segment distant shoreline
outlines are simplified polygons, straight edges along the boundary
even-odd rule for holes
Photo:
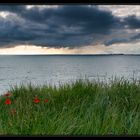
[[[140,54],[9,54],[11,55],[7,54],[0,54],[0,56],[115,56],[119,55],[120,57],[120,55],[131,56],[140,56]]]

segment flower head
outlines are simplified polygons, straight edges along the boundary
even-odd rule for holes
[[[45,98],[44,102],[48,102],[50,100],[46,99]]]
[[[37,98],[35,98],[34,101],[34,103],[39,103],[41,101]]]
[[[10,105],[12,103],[10,99],[6,99],[5,102],[6,105]]]

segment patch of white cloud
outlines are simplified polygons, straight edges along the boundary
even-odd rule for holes
[[[0,20],[4,21],[8,21],[14,24],[16,23],[20,25],[24,24],[25,22],[25,20],[17,15],[17,14],[11,12],[3,11],[1,12],[0,13]]]
[[[47,9],[58,8],[60,6],[58,5],[28,5],[27,4],[26,9],[38,8],[40,10]]]
[[[10,12],[2,12],[4,11],[0,12],[0,18],[7,18],[8,15],[10,15]]]
[[[99,9],[111,11],[113,15],[120,17],[124,17],[132,15],[136,15],[136,16],[140,17],[140,5],[98,5],[98,7]]]

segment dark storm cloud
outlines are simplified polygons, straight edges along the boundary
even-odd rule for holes
[[[140,29],[140,18],[138,18],[138,17],[134,15],[130,15],[130,16],[125,17],[122,22],[121,21],[123,27],[130,30]],[[140,40],[140,33],[133,35],[129,34],[131,35],[125,38],[118,38],[120,37],[116,38],[113,38],[109,40],[104,41],[104,43],[107,47],[108,46],[115,44],[122,43],[127,43],[135,41],[135,42]]]
[[[131,30],[140,28],[140,19],[133,15],[124,18],[122,22],[119,17],[115,17],[111,12],[102,10],[95,6],[78,6],[74,5],[70,6],[60,6],[56,8],[45,8],[40,10],[39,8],[35,7],[28,9],[24,6],[18,5],[13,5],[7,6],[9,5],[0,6],[0,12],[4,11],[5,12],[15,13],[6,17],[8,18],[0,18],[0,46],[2,47],[15,45],[22,44],[29,44],[34,45],[54,47],[69,47],[71,48],[94,44],[95,43],[100,40],[101,43],[107,46],[118,43],[124,43],[138,40],[140,38],[140,34],[135,35],[133,36],[129,36],[125,38],[120,38],[119,36],[113,37],[107,40],[103,40],[105,36],[110,36],[115,33],[119,29],[121,34],[121,29],[125,30],[127,25],[127,29],[131,29]]]
[[[132,16],[129,16],[125,18],[124,19],[124,24],[128,26],[128,28],[136,29],[140,28],[140,19],[134,15],[130,15]]]
[[[110,12],[106,11],[100,10],[95,6],[87,7],[89,6],[60,6],[57,8],[47,8],[40,10],[36,7],[27,10],[25,6],[8,6],[2,5],[4,6],[0,6],[0,11],[4,11],[16,14],[15,18],[18,20],[24,19],[24,23],[19,22],[13,22],[13,20],[9,15],[9,19],[0,19],[0,31],[1,45],[5,44],[9,45],[10,43],[17,44],[24,44],[24,42],[28,43],[28,44],[44,46],[63,47],[67,46],[70,47],[89,45],[96,42],[96,39],[94,39],[94,36],[103,35],[108,35],[110,34],[112,29],[114,29],[118,27],[120,23],[119,19],[113,16]]]
[[[26,31],[26,29],[20,25],[16,23],[13,23],[13,22],[2,19],[0,19],[0,44],[2,47],[5,46],[15,44],[21,44],[36,38],[36,36],[30,32]]]
[[[90,7],[84,6],[61,6],[58,8],[53,9],[49,9],[39,10],[39,9],[35,7],[28,10],[24,7],[23,6],[17,7],[17,6],[14,8],[10,8],[10,12],[12,12],[16,13],[20,16],[24,18],[33,21],[31,22],[46,23],[51,29],[51,26],[56,28],[57,29],[60,27],[64,26],[68,28],[71,27],[77,27],[82,28],[84,33],[87,32],[94,33],[92,32],[103,33],[108,33],[109,29],[116,24],[119,20],[113,16],[110,12],[106,11],[99,10],[98,8],[94,6]],[[4,10],[8,10],[8,6],[7,8]]]

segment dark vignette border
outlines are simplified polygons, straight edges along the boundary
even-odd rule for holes
[[[118,5],[122,4],[123,5],[139,5],[140,3],[140,1],[136,0],[130,1],[132,2],[125,0],[119,0],[115,1],[111,0],[0,0],[0,4],[32,4],[30,5],[35,4],[33,5],[42,4],[50,4],[48,5],[59,4],[61,5],[66,4],[80,4],[78,3],[83,4],[93,4],[97,5],[95,4],[99,5],[98,4],[102,5],[105,4]]]
[[[102,5],[140,5],[140,1],[136,0],[134,0],[130,2],[131,1],[122,0],[118,0],[114,2],[110,0],[73,0],[75,1],[69,0],[0,0],[0,5],[6,5],[8,4],[13,5],[17,4],[21,5],[19,4],[30,5],[56,5],[54,4],[61,5],[69,4],[72,5],[77,5],[81,4],[85,5],[85,4]],[[35,138],[40,138],[51,137],[49,138],[53,137],[60,138],[66,137],[73,138],[89,138],[93,137],[97,138],[106,137],[106,138],[113,137],[119,138],[123,137],[121,138],[130,137],[140,137],[139,135],[134,135],[136,136],[130,135],[126,136],[122,135],[118,136],[119,135],[114,136],[116,135],[111,136],[113,135],[106,135],[102,136],[98,135],[92,136],[59,136],[61,135],[55,136],[56,135],[49,136],[45,135],[47,136],[42,136],[38,135],[34,136],[29,136],[15,135],[11,136],[13,135],[1,135],[0,137],[2,138],[7,137],[16,138],[16,137],[21,139],[24,138],[32,138],[30,139]]]

